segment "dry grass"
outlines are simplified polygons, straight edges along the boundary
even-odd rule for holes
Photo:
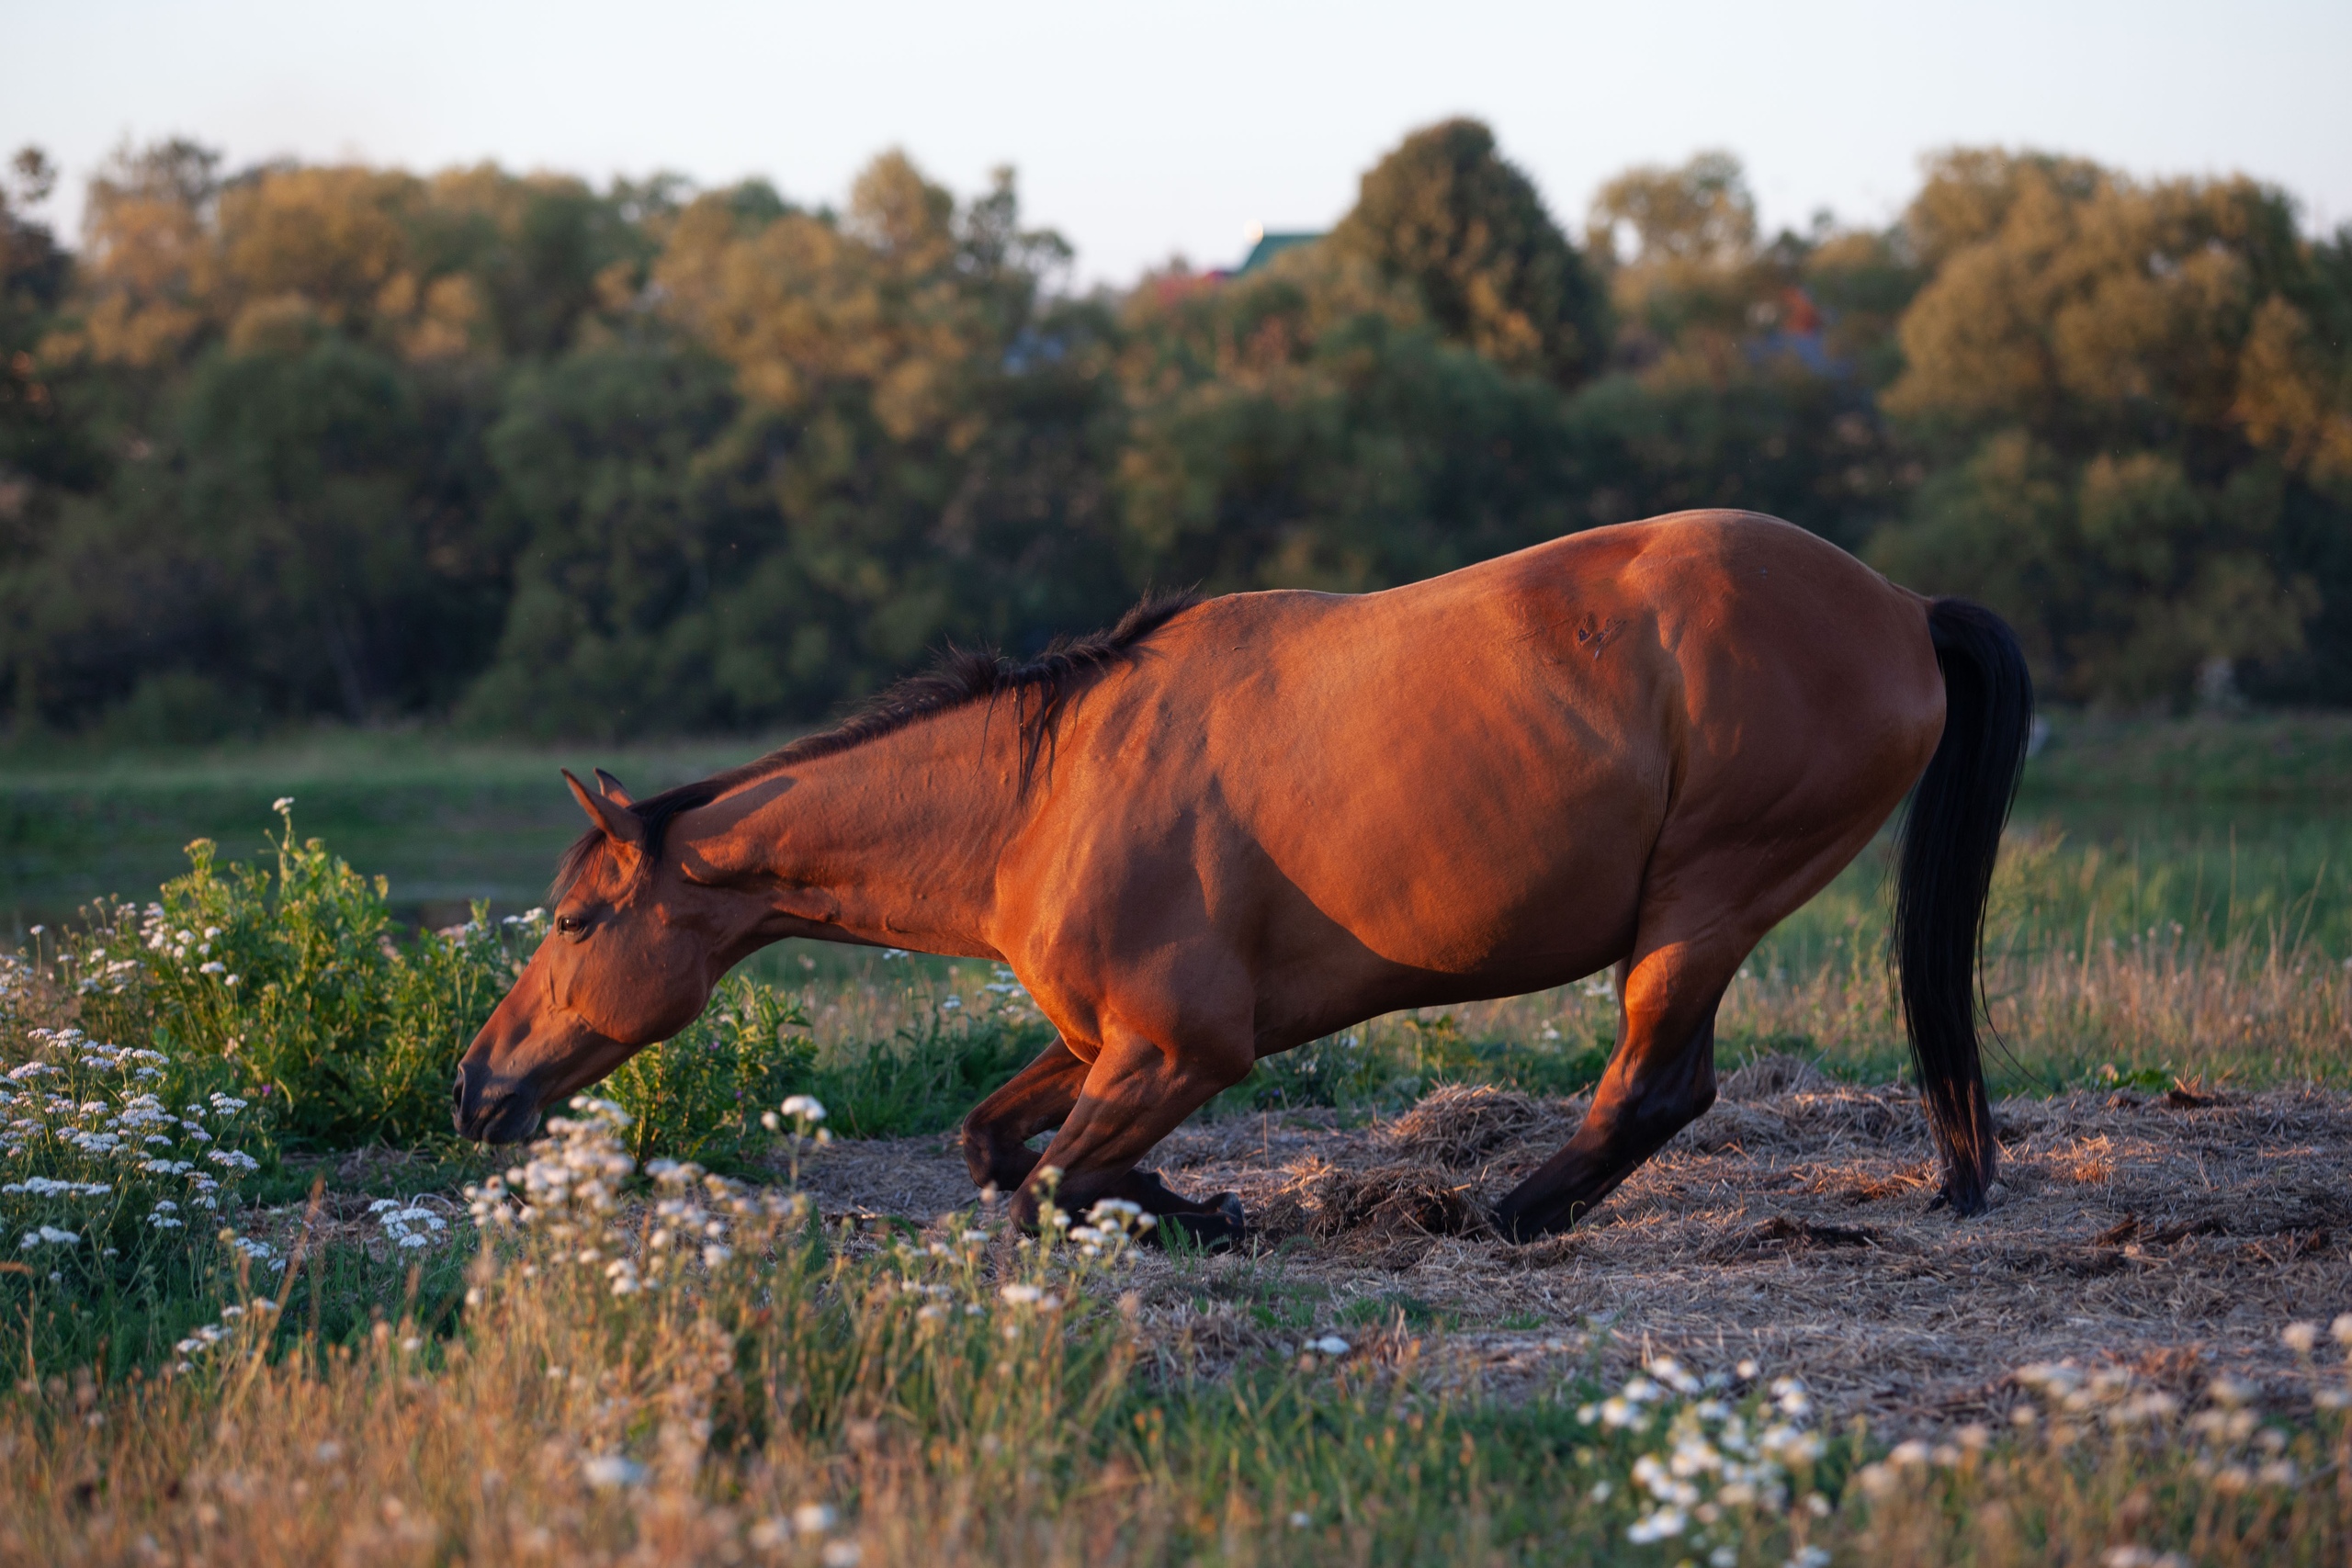
[[[1986,1043],[1987,1072],[2022,1090],[2040,1092],[2080,1081],[2109,1063],[2251,1086],[2310,1082],[2352,1087],[2352,970],[2324,953],[2267,935],[2245,937],[2222,950],[2199,949],[2144,932],[2113,938],[2096,929],[2038,952],[1994,952],[1984,979],[1994,1029]],[[1741,1041],[1804,1041],[1815,1065],[1842,1076],[1885,1077],[1904,1060],[1906,1050],[1894,993],[1871,941],[1861,940],[1862,955],[1792,975],[1756,963],[1731,985],[1718,1015],[1718,1039],[1730,1043],[1721,1065],[1728,1072],[1743,1063]],[[1608,1035],[1614,1004],[1575,987],[1451,1010],[1464,1032],[1478,1038],[1531,1039],[1548,1028]]]
[[[2313,1089],[2208,1096],[2086,1092],[1998,1105],[2005,1164],[1992,1214],[1964,1223],[1928,1210],[1936,1169],[1925,1121],[1908,1090],[1825,1085],[1804,1063],[1770,1059],[1733,1076],[1725,1097],[1574,1233],[1525,1247],[1505,1247],[1483,1227],[1483,1212],[1572,1132],[1583,1100],[1540,1100],[1489,1089],[1440,1090],[1396,1120],[1348,1130],[1314,1118],[1239,1119],[1181,1131],[1163,1146],[1162,1170],[1185,1190],[1238,1191],[1261,1230],[1256,1256],[1146,1260],[1136,1279],[1153,1340],[1266,1353],[1307,1337],[1307,1328],[1259,1321],[1217,1281],[1248,1275],[1320,1303],[1317,1327],[1361,1303],[1408,1296],[1455,1324],[1424,1348],[1453,1375],[1496,1387],[1540,1388],[1596,1351],[1615,1371],[1658,1348],[1714,1366],[1747,1356],[1803,1374],[1833,1407],[1893,1433],[2001,1414],[2016,1400],[2007,1371],[2038,1360],[2164,1365],[2277,1382],[2291,1360],[2275,1339],[2279,1323],[2352,1310],[2352,1097]],[[971,1200],[960,1161],[937,1139],[837,1149],[809,1173],[810,1189],[836,1211],[902,1214],[922,1222]]]

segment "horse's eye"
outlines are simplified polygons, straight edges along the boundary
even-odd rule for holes
[[[583,933],[587,928],[587,922],[582,918],[571,915],[558,916],[554,928],[561,934],[575,937]]]

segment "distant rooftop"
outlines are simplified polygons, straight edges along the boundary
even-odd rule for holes
[[[1255,231],[1254,243],[1245,259],[1235,271],[1236,276],[1247,275],[1271,263],[1274,257],[1286,251],[1315,243],[1325,236],[1322,231],[1270,231],[1261,228]]]

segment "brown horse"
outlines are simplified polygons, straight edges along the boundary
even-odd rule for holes
[[[1974,971],[1992,862],[2022,761],[2032,694],[2014,637],[1987,611],[1909,593],[1802,529],[1755,514],[1707,511],[1584,532],[1410,586],[1358,596],[1285,591],[1146,603],[1104,637],[1056,647],[1029,665],[958,653],[842,726],[712,779],[635,802],[606,774],[594,795],[565,774],[593,826],[563,862],[551,932],[463,1058],[456,1087],[457,1126],[492,1142],[527,1137],[543,1111],[693,1021],[727,969],[763,945],[793,935],[1006,961],[1060,1032],[1058,1041],[968,1117],[963,1137],[973,1178],[1013,1192],[1030,1217],[1040,1161],[1059,1168],[1064,1204],[1123,1196],[1209,1240],[1236,1233],[1238,1201],[1182,1198],[1136,1164],[1172,1128],[1262,1058],[1386,1011],[1527,992],[1616,967],[1619,1043],[1579,1132],[1498,1210],[1504,1234],[1525,1238],[1573,1224],[1713,1100],[1713,1021],[1723,991],[1756,942],[1846,866],[1916,784],[1902,854],[1895,943],[1917,1066],[1948,1168],[1942,1196],[1962,1213],[1982,1209],[1996,1155],[1975,1046]],[[1057,1128],[1041,1157],[1026,1141]]]

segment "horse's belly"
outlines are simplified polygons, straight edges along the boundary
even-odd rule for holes
[[[1630,931],[1643,871],[1665,809],[1664,768],[1647,766],[1656,747],[1559,725],[1547,733],[1524,726],[1483,727],[1424,714],[1413,737],[1365,754],[1291,758],[1250,828],[1287,888],[1371,955],[1408,970],[1457,976],[1584,964],[1577,974],[1613,960]]]

